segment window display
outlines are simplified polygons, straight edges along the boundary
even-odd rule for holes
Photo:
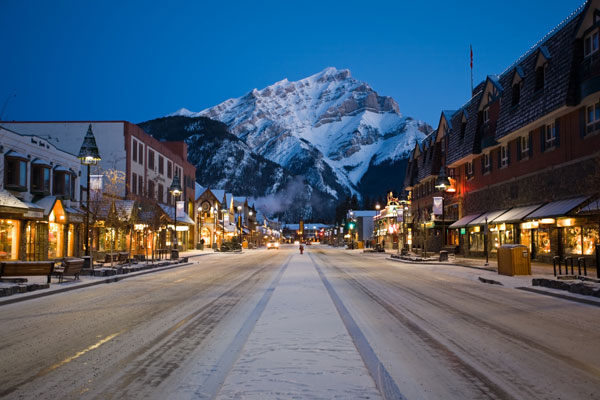
[[[544,254],[550,254],[551,250],[550,229],[545,228],[538,229],[536,246],[539,253]]]

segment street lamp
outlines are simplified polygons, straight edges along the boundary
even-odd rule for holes
[[[169,188],[171,195],[175,198],[174,220],[175,234],[172,246],[174,251],[178,249],[177,244],[177,198],[182,194],[182,189],[180,183],[179,175],[176,173],[172,182]]]
[[[78,157],[82,165],[87,165],[87,200],[86,211],[85,234],[85,255],[90,256],[89,220],[90,198],[90,170],[92,165],[96,165],[101,159],[92,129],[91,123],[89,125],[88,130],[84,138]],[[92,266],[91,259],[89,266]]]
[[[239,233],[239,241],[240,247],[242,244],[242,233],[241,214],[242,206],[240,205],[237,206],[238,215],[237,222]]]
[[[440,172],[436,181],[435,188],[440,191],[441,191],[442,205],[442,251],[445,245],[445,219],[444,194],[446,190],[451,186],[450,181],[446,175],[444,167],[442,165]]]
[[[380,217],[379,219],[380,211],[381,207],[380,204],[376,204],[375,209],[376,209],[377,221],[377,236],[376,234],[377,241],[377,245],[379,245],[380,227]]]
[[[249,221],[250,239],[250,244],[251,242],[254,247],[253,238],[253,222],[252,220],[253,212],[251,209],[249,212]]]
[[[224,216],[226,211],[227,213],[227,209],[223,209],[221,210],[222,220],[222,236],[221,249],[222,251],[224,241],[225,231],[225,227]]]

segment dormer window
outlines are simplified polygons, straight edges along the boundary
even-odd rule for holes
[[[489,108],[487,105],[483,110],[483,123],[488,123],[489,121]]]
[[[542,65],[536,68],[536,72],[535,91],[537,91],[542,90],[544,87],[547,64]]]
[[[546,78],[547,73],[548,63],[550,59],[550,54],[548,50],[545,46],[541,46],[538,55],[535,70],[535,91],[539,91],[544,89]]]
[[[514,84],[512,88],[512,106],[514,107],[518,105],[520,100],[522,85],[522,81],[519,82]]]
[[[588,57],[597,52],[600,46],[600,40],[599,31],[595,29],[595,31],[587,35],[584,40],[584,57]]]

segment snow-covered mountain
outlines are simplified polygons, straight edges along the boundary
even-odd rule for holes
[[[352,193],[364,194],[360,187],[374,186],[363,180],[369,170],[383,165],[393,167],[405,160],[417,141],[421,141],[432,128],[427,124],[402,115],[392,97],[380,96],[366,83],[354,79],[348,70],[339,70],[330,67],[310,77],[294,82],[285,79],[261,90],[254,89],[242,97],[228,100],[216,106],[196,113],[182,108],[170,116],[208,117],[225,123],[231,132],[247,144],[252,151],[280,165],[293,174],[303,176],[311,186],[336,198]],[[395,171],[392,175],[399,181],[396,187],[401,184],[403,171]]]

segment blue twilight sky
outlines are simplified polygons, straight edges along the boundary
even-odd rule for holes
[[[241,96],[254,88],[262,88],[282,79],[297,80],[316,73],[329,66],[350,69],[354,77],[367,82],[381,95],[392,96],[399,104],[401,112],[436,126],[442,109],[456,109],[469,99],[469,45],[473,44],[475,85],[489,74],[501,72],[548,32],[582,4],[582,0],[514,1],[325,1],[164,1],[0,0],[0,114],[8,98],[1,120],[124,120],[139,122],[163,116],[183,107],[196,112],[230,98]]]

